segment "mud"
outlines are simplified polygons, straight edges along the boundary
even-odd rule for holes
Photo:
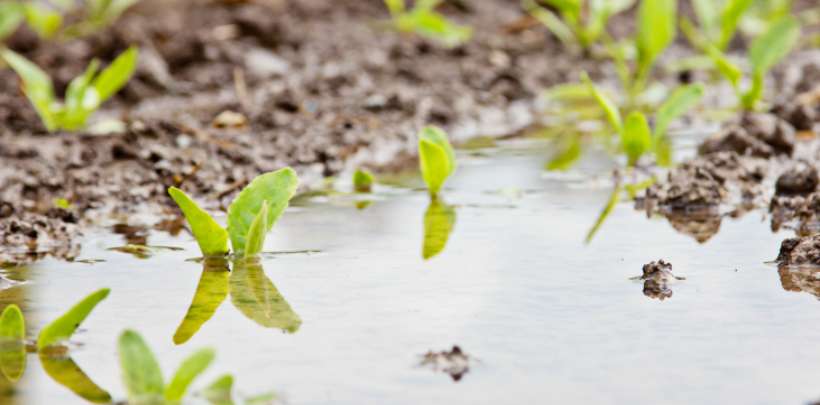
[[[657,299],[662,301],[672,297],[673,292],[669,285],[673,281],[686,279],[682,277],[675,276],[672,271],[672,264],[661,259],[661,260],[651,262],[644,265],[642,269],[642,275],[638,278],[644,281],[643,288],[643,294],[650,298]]]
[[[430,351],[421,356],[422,358],[419,364],[422,367],[427,367],[435,371],[439,371],[450,375],[453,381],[458,382],[469,372],[471,362],[474,361],[468,354],[464,353],[459,346],[453,346],[451,350],[438,352]]]

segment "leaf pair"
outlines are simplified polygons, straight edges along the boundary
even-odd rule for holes
[[[181,190],[175,187],[169,188],[168,192],[183,212],[204,256],[228,254],[228,242],[229,237],[234,252],[248,257],[256,255],[262,251],[266,235],[286,209],[298,186],[298,176],[290,167],[267,173],[257,177],[243,189],[230,205],[228,211],[228,230],[224,229],[206,212]]]
[[[446,133],[439,128],[430,126],[423,128],[419,135],[419,145],[418,143],[420,169],[424,180],[427,185],[429,193],[435,198],[448,177],[453,173],[456,168],[455,152],[450,144]]]
[[[98,73],[99,64],[97,60],[92,61],[84,73],[71,81],[67,89],[64,104],[57,100],[51,78],[35,64],[18,54],[8,49],[0,49],[0,55],[19,76],[23,82],[24,93],[35,108],[46,129],[51,132],[59,129],[73,131],[84,128],[88,117],[127,83],[136,68],[138,53],[137,48],[131,47],[116,58],[109,66]]]
[[[547,8],[542,6],[535,0],[522,0],[522,7],[547,28],[566,45],[570,45],[577,41],[583,49],[588,49],[599,40],[605,32],[606,25],[610,17],[628,8],[633,4],[634,0],[544,0],[540,1],[558,11],[560,18]]]
[[[442,0],[417,0],[413,8],[408,11],[404,0],[384,0],[391,14],[394,27],[398,30],[404,32],[411,32],[440,42],[446,46],[453,47],[468,41],[472,35],[472,29],[466,26],[462,26],[451,22],[435,10]]]
[[[699,23],[703,36],[721,52],[725,51],[735,34],[741,18],[753,3],[753,0],[729,0],[724,3],[721,9],[721,2],[713,0],[693,0],[693,7]]]
[[[668,148],[668,139],[667,132],[669,124],[695,106],[701,100],[704,90],[701,84],[678,87],[660,107],[655,115],[655,131],[652,131],[645,115],[638,111],[631,112],[624,120],[614,103],[592,83],[588,76],[584,73],[581,80],[587,83],[590,92],[604,110],[607,120],[621,138],[621,146],[627,157],[629,166],[634,166],[642,155],[654,149],[658,158],[658,164],[667,165],[671,163]]]
[[[129,403],[162,404],[176,404],[181,402],[193,381],[210,366],[215,357],[215,352],[211,349],[201,349],[190,356],[183,361],[166,386],[161,369],[153,353],[143,339],[136,331],[126,330],[120,336],[118,342],[118,348],[124,384],[128,393]]]

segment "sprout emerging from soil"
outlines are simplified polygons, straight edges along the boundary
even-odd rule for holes
[[[522,7],[541,23],[561,41],[564,45],[568,46],[578,43],[582,49],[588,50],[606,34],[606,26],[611,16],[619,13],[632,6],[635,0],[613,0],[605,1],[589,0],[585,1],[581,0],[570,1],[556,0],[541,0],[540,2],[549,6],[556,10],[558,15],[540,4],[535,0],[522,0]]]
[[[447,134],[442,129],[430,126],[423,129],[419,135],[419,160],[422,176],[428,188],[430,195],[435,199],[446,180],[452,174],[456,167],[455,154],[453,149],[449,142]]]
[[[408,10],[404,0],[384,0],[391,14],[393,27],[400,32],[409,32],[435,40],[449,47],[457,46],[469,40],[472,35],[472,29],[466,26],[462,26],[451,22],[434,10],[443,0],[417,0],[413,8]]]

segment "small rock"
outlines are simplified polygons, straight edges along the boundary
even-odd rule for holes
[[[781,265],[815,265],[820,266],[820,233],[812,236],[785,239],[781,244],[780,251],[776,260]]]
[[[806,195],[814,192],[817,188],[819,180],[817,170],[804,162],[801,163],[782,174],[776,181],[776,195]]]
[[[650,298],[662,300],[669,298],[673,295],[673,291],[669,288],[668,283],[672,281],[685,279],[685,278],[675,276],[672,272],[672,264],[661,259],[644,265],[642,269],[643,275],[639,278],[644,281],[643,294]]]
[[[243,114],[235,112],[230,110],[222,111],[213,121],[213,126],[219,128],[239,128],[244,127],[247,123],[247,118]]]

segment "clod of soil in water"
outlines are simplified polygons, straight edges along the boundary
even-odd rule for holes
[[[681,277],[675,276],[672,272],[672,264],[662,260],[653,261],[643,266],[642,270],[643,274],[636,278],[644,281],[643,289],[643,293],[646,297],[662,300],[669,298],[673,295],[673,291],[668,286],[669,282],[677,280],[685,280],[685,277]]]
[[[809,265],[820,266],[820,234],[804,237],[791,238],[784,240],[781,244],[780,251],[776,261],[781,265]]]
[[[740,121],[726,126],[723,131],[708,139],[699,147],[698,152],[703,155],[724,151],[732,151],[742,155],[746,154],[757,157],[768,158],[777,155],[784,155],[791,156],[795,147],[795,129],[789,123],[773,114],[757,113],[753,114],[745,114]]]
[[[440,371],[449,374],[456,383],[469,371],[471,361],[475,361],[469,355],[463,352],[459,346],[454,345],[450,351],[443,351],[437,352],[429,351],[423,355],[419,365],[423,367],[429,367],[435,371]]]

